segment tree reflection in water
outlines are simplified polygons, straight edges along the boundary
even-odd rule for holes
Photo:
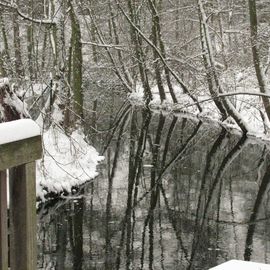
[[[268,229],[269,201],[268,197],[270,173],[269,151],[265,143],[253,140],[245,136],[241,137],[228,132],[224,128],[197,120],[152,113],[145,109],[135,109],[126,104],[122,107],[114,120],[110,120],[107,130],[95,115],[95,129],[104,131],[96,134],[91,133],[106,158],[100,168],[100,175],[81,189],[79,193],[51,207],[40,210],[39,231],[39,264],[42,269],[205,269],[232,258],[269,262],[269,233]]]

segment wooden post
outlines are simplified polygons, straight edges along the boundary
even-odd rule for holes
[[[0,270],[8,270],[8,233],[7,212],[7,187],[6,170],[2,171],[0,171]]]
[[[7,239],[8,235],[7,224],[7,185],[6,172],[9,168],[9,180],[10,196],[9,213],[10,235],[10,262],[11,270],[37,270],[37,261],[36,220],[36,196],[35,161],[42,157],[42,141],[39,128],[34,121],[27,119],[0,124],[0,217],[0,270],[8,270],[8,243]]]
[[[10,169],[10,235],[11,239],[10,243],[10,254],[11,270],[36,270],[36,248],[37,250],[36,243],[36,196],[35,161],[27,164]]]

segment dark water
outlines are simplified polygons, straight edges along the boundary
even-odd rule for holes
[[[39,265],[41,269],[181,269],[207,269],[229,259],[243,259],[270,263],[270,229],[269,225],[270,209],[269,193],[270,165],[269,145],[255,140],[230,133],[220,126],[202,122],[198,120],[150,113],[141,109],[135,109],[125,105],[114,118],[94,118],[92,125],[103,132],[96,133],[89,131],[92,142],[106,158],[99,168],[100,174],[95,180],[85,185],[79,193],[70,198],[40,212],[39,227]]]

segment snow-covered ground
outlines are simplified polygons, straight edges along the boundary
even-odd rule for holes
[[[49,130],[45,131],[43,135],[44,151],[44,156],[42,160],[38,161],[37,166],[37,196],[44,202],[46,194],[51,193],[58,194],[65,191],[67,192],[71,192],[72,188],[82,184],[98,175],[96,168],[98,164],[103,158],[92,146],[85,142],[83,135],[79,130],[74,131],[70,136],[67,136],[62,129],[56,126],[52,126]]]
[[[43,158],[37,161],[36,191],[37,198],[43,202],[49,197],[45,195],[58,195],[64,192],[70,193],[74,187],[77,187],[90,180],[96,177],[98,173],[97,168],[98,163],[104,159],[104,157],[99,155],[95,148],[86,142],[82,133],[80,130],[75,130],[71,135],[67,136],[63,130],[55,124],[50,126],[50,128],[42,134],[43,142]],[[30,137],[39,135],[41,129],[36,123],[29,119],[24,119],[5,123],[0,125],[0,144],[5,144],[10,142],[24,139]]]
[[[210,97],[202,86],[198,89],[196,89],[196,93],[201,93],[196,96],[203,110],[204,111],[200,113],[194,101],[186,94],[184,94],[182,88],[179,86],[174,86],[174,90],[179,104],[175,104],[174,105],[168,89],[165,84],[166,100],[161,104],[158,92],[158,87],[153,85],[152,89],[153,100],[149,103],[149,107],[156,110],[162,110],[175,113],[181,112],[193,114],[203,118],[208,118],[215,121],[220,121],[220,114],[212,100],[204,102],[204,100],[208,100]],[[265,128],[269,129],[270,125],[264,110],[260,97],[252,95],[237,95],[229,97],[232,103],[233,103],[243,119],[247,124],[251,134],[260,137],[265,133]],[[225,73],[221,79],[226,90],[231,93],[234,92],[259,93],[259,90],[256,84],[256,78],[255,78],[252,70],[239,71],[233,74],[231,72]],[[144,105],[143,95],[144,97],[142,86],[138,85],[135,91],[129,95],[129,100],[135,105]],[[221,124],[230,127],[240,129],[231,117]],[[264,115],[265,122],[263,122],[261,113]]]
[[[49,128],[44,128],[44,124],[46,121],[46,113],[42,112],[40,114],[36,121],[43,131],[42,133],[43,139],[43,158],[37,162],[37,196],[41,201],[45,201],[48,196],[45,195],[59,194],[66,192],[70,193],[74,187],[77,187],[97,176],[97,164],[104,159],[95,149],[84,140],[84,135],[79,129],[75,130],[69,136],[65,133],[60,124],[63,119],[62,113],[58,106],[59,100],[56,98],[51,119],[52,123]],[[33,92],[37,96],[44,96],[44,91],[49,86],[44,84],[33,84],[28,92],[30,98]],[[49,97],[48,99],[43,102],[49,103]],[[45,105],[47,108],[49,105]]]
[[[52,118],[55,123],[43,132],[44,148],[44,156],[42,160],[37,162],[37,196],[44,201],[47,194],[57,194],[65,191],[70,192],[74,186],[78,186],[95,177],[97,174],[96,168],[99,162],[103,159],[92,146],[86,143],[81,130],[76,130],[68,137],[58,124],[62,121],[62,115],[57,105],[57,100]],[[168,90],[165,86],[166,94],[166,100],[161,105],[157,86],[152,86],[153,99],[149,105],[152,109],[162,109],[168,112],[186,112],[199,117],[208,118],[215,121],[219,121],[220,115],[213,101],[202,102],[201,105],[204,111],[200,114],[195,105],[189,106],[195,102],[183,92],[180,86],[173,86],[179,103],[175,105],[172,101]],[[251,133],[261,137],[264,132],[265,128],[261,115],[264,111],[259,97],[246,95],[238,95],[230,98],[234,104],[244,120],[248,123]],[[229,92],[258,92],[258,89],[254,83],[255,79],[252,70],[239,71],[232,74],[231,72],[225,73],[221,79],[225,89]],[[133,104],[140,105],[144,105],[142,88],[139,84],[135,91],[129,95],[129,99]],[[33,93],[37,96],[43,96],[44,90],[47,86],[44,84],[33,84],[26,92],[26,96],[32,97]],[[209,98],[202,86],[196,89],[198,100],[202,101]],[[229,119],[224,124],[231,127],[237,127],[233,120]],[[44,120],[40,117],[36,121],[43,130]],[[25,110],[26,104],[22,104]],[[269,122],[265,123],[269,126]],[[4,80],[3,83],[8,83]]]
[[[97,176],[97,165],[103,158],[95,149],[84,140],[84,136],[80,129],[76,129],[68,136],[60,125],[63,118],[61,111],[58,106],[58,99],[56,100],[50,120],[53,124],[48,125],[48,116],[45,110],[39,108],[49,106],[49,98],[46,98],[43,105],[36,103],[35,114],[40,116],[36,119],[36,125],[32,120],[26,119],[18,121],[9,122],[1,124],[0,131],[0,143],[6,143],[37,135],[41,134],[43,138],[43,158],[37,162],[37,198],[44,202],[50,195],[60,194],[63,192],[71,192],[73,187],[77,187]],[[35,104],[35,100],[39,100],[39,96],[44,98],[44,92],[48,86],[44,84],[34,84],[22,89],[17,89],[16,93],[12,97],[12,101],[10,95],[5,99],[5,103],[13,107],[23,116],[29,116],[27,109],[31,104]],[[9,85],[12,87],[7,79],[0,79],[0,86]],[[24,96],[27,98],[32,98],[32,102],[22,101],[17,96]]]

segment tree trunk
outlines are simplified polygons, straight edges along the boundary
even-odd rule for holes
[[[121,50],[117,50],[118,59],[121,66],[122,71],[124,75],[126,81],[128,85],[132,88],[133,84],[133,79],[130,74],[128,69],[127,69],[123,59],[122,51]],[[117,25],[115,21],[115,15],[112,8],[110,1],[109,2],[109,6],[111,17],[110,15],[111,19],[112,31],[114,35],[115,44],[118,45],[120,44],[120,39],[117,30],[118,29]]]
[[[142,39],[139,34],[134,28],[131,24],[130,29],[132,43],[135,45],[135,52],[139,68],[140,75],[142,84],[144,89],[144,94],[145,100],[147,104],[151,101],[152,97],[152,94],[148,78],[147,70],[145,62],[145,57],[142,46]],[[133,5],[132,1],[128,0],[128,6],[131,20],[140,30],[140,25],[138,15],[133,12],[136,10],[135,4]]]
[[[20,30],[18,19],[18,16],[16,11],[13,11],[13,17],[12,15],[13,25],[13,40],[15,59],[15,71],[18,77],[20,77],[24,76],[24,70],[22,61],[21,50]]]
[[[162,78],[160,70],[159,60],[159,56],[154,48],[152,48],[153,52],[154,62],[155,78],[157,83],[160,99],[161,103],[165,100],[166,100],[166,96],[164,87],[163,86]],[[155,14],[155,10],[152,6],[156,4],[151,2],[153,1],[151,0],[149,0],[152,13],[152,33],[151,35],[153,44],[157,47],[158,47],[157,34],[158,29],[157,31],[158,26],[157,25],[158,23],[157,14]]]
[[[28,69],[30,78],[32,81],[34,77],[33,66],[33,29],[32,24],[29,24],[27,27],[27,49],[28,65]]]
[[[0,67],[1,70],[0,71],[2,75],[3,76],[7,76],[8,72],[8,68],[7,64],[11,62],[10,59],[10,54],[9,47],[6,30],[4,21],[1,10],[0,13],[0,24],[1,30],[4,46],[4,50],[1,52]]]
[[[82,80],[82,52],[81,35],[81,31],[78,19],[73,6],[70,0],[69,1],[70,14],[71,26],[71,41],[70,41],[72,49],[72,74],[71,87],[73,91],[73,98],[74,110],[76,114],[76,116],[80,118],[81,121],[83,118],[83,103]]]
[[[249,7],[250,23],[251,45],[252,47],[253,63],[255,70],[260,91],[263,93],[268,93],[268,87],[266,81],[265,75],[261,66],[261,61],[259,53],[258,44],[258,35],[257,30],[258,26],[257,19],[256,0],[250,0],[248,1]],[[263,102],[268,119],[270,120],[270,103],[268,98],[266,97],[262,97]]]
[[[207,67],[207,72],[209,72],[208,76],[208,80],[211,79],[211,83],[213,86],[211,95],[213,98],[220,93],[224,93],[223,89],[218,77],[215,66],[215,61],[211,41],[208,28],[207,21],[206,13],[205,13],[203,5],[202,0],[198,0],[199,14],[202,30],[201,28],[201,32],[202,38],[201,39],[205,44],[203,49],[205,60]],[[221,104],[217,103],[216,104],[218,108],[223,116],[225,112],[229,114],[235,121],[245,134],[249,130],[247,125],[228,98],[225,98]]]
[[[152,15],[154,18],[156,28],[156,32],[158,43],[159,41],[159,46],[157,44],[156,47],[161,47],[160,48],[160,50],[162,55],[165,60],[166,58],[166,52],[164,43],[162,37],[161,33],[161,29],[159,13],[157,9],[157,5],[155,1],[156,0],[149,0],[150,6],[152,11]],[[174,103],[178,103],[171,81],[170,75],[170,71],[166,65],[164,65],[165,75],[168,88],[172,99]],[[153,47],[153,49],[156,53],[156,59],[160,58],[156,50]],[[160,1],[160,6],[162,3],[162,1]]]

